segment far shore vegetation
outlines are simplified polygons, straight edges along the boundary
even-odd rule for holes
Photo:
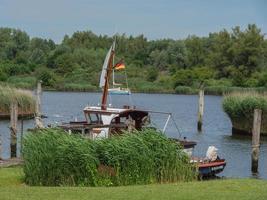
[[[130,88],[133,92],[195,94],[200,86],[204,86],[207,94],[221,94],[229,91],[246,89],[244,90],[264,90],[267,86],[267,41],[260,28],[250,23],[244,31],[237,26],[230,30],[221,30],[202,37],[191,35],[184,39],[175,40],[171,39],[148,40],[144,35],[134,36],[128,36],[124,34],[116,36],[116,62],[124,58]],[[65,35],[61,43],[57,44],[52,39],[44,39],[36,37],[30,38],[28,34],[22,30],[9,28],[0,28],[0,82],[22,88],[31,89],[35,87],[37,80],[42,80],[44,89],[49,90],[72,91],[100,91],[98,85],[100,73],[105,55],[114,38],[106,35],[97,35],[90,31],[78,31],[71,35]],[[116,71],[116,81],[125,84],[124,71]]]

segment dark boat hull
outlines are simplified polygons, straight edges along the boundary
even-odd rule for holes
[[[181,139],[173,138],[169,138],[170,140],[175,142],[180,145],[185,149],[193,148],[198,144],[194,141],[182,140]]]
[[[199,175],[202,177],[207,177],[216,176],[214,175],[218,174],[223,171],[226,165],[226,163],[224,159],[220,159],[222,160],[217,160],[212,162],[204,163],[199,163],[197,164],[199,172]]]

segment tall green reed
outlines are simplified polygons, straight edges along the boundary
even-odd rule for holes
[[[164,135],[153,130],[145,130],[140,132],[130,133],[125,133],[120,136],[114,136],[108,139],[92,140],[86,139],[76,135],[69,135],[61,129],[44,129],[27,135],[24,140],[23,149],[25,180],[27,184],[34,185],[45,185],[49,186],[62,185],[103,186],[120,185],[143,184],[169,182],[186,181],[196,179],[196,170],[189,162],[189,158],[183,153],[182,149],[165,137]]]
[[[241,118],[239,117],[246,118],[252,118],[253,114],[253,110],[257,108],[262,109],[265,113],[267,110],[267,95],[266,93],[252,92],[234,92],[232,93],[226,94],[223,99],[222,105],[225,112],[232,118]]]
[[[17,102],[19,107],[20,111],[27,112],[34,112],[35,106],[35,99],[31,92],[26,90],[17,89],[6,85],[0,85],[0,112],[9,112],[11,103],[12,102],[14,101]]]

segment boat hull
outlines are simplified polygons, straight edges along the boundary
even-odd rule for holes
[[[199,172],[199,175],[202,177],[207,177],[216,176],[214,175],[218,174],[223,171],[226,165],[226,163],[224,159],[220,159],[222,160],[219,160],[207,163],[199,163],[197,164]]]
[[[128,90],[108,90],[108,93],[111,95],[129,95],[132,93]]]

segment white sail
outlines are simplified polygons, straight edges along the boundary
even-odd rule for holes
[[[114,52],[115,48],[115,41],[114,41],[108,52],[104,61],[104,63],[102,69],[100,80],[99,87],[101,87],[102,88],[105,84],[105,79],[106,75],[109,62],[109,60],[111,55],[112,49]]]

